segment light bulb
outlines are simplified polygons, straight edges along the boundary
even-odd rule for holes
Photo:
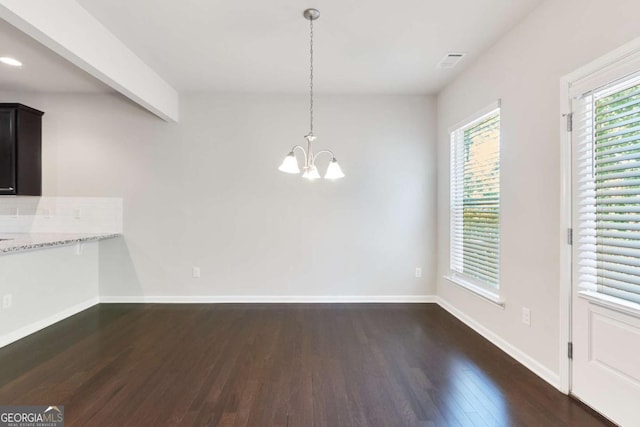
[[[316,166],[312,165],[311,167],[307,169],[303,175],[303,177],[312,181],[320,178],[320,176]]]
[[[296,174],[301,173],[294,153],[290,152],[285,158],[279,168],[279,170],[283,172],[292,174]]]
[[[345,176],[340,167],[336,159],[334,158],[333,158],[328,167],[325,175],[324,178],[333,180],[337,179],[342,178]]]

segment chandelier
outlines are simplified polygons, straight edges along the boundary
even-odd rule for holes
[[[302,177],[311,180],[321,178],[316,165],[317,157],[322,154],[327,154],[331,156],[331,160],[325,174],[324,178],[333,180],[341,178],[345,176],[340,167],[332,151],[325,149],[321,150],[316,153],[313,152],[312,145],[316,138],[313,132],[314,107],[313,86],[314,75],[313,70],[313,22],[320,17],[320,12],[315,9],[306,9],[302,15],[310,22],[310,109],[310,132],[304,137],[307,141],[307,149],[299,145],[293,147],[280,166],[279,170],[286,173],[297,174],[301,172],[295,153],[297,149],[303,153],[304,159],[303,173]]]

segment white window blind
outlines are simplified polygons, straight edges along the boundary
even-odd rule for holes
[[[500,108],[494,108],[489,112],[453,131],[451,135],[451,250],[450,267],[453,273],[474,284],[483,286],[496,290],[499,286],[499,247],[500,239],[499,228],[500,206]]]
[[[628,78],[583,95],[574,101],[574,137],[577,160],[576,170],[578,206],[577,226],[578,242],[579,284],[581,288],[640,303],[640,78]]]

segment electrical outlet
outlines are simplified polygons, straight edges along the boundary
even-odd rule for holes
[[[415,277],[417,278],[421,278],[422,276],[422,269],[420,267],[416,267],[415,272]]]
[[[200,278],[201,276],[201,272],[200,267],[198,267],[194,266],[192,270],[192,274],[193,278]]]
[[[7,294],[3,296],[2,301],[2,308],[4,309],[8,309],[12,307],[12,294]]]
[[[522,322],[528,326],[532,325],[531,324],[531,316],[530,309],[525,307],[523,307],[522,310]]]
[[[82,217],[82,209],[80,208],[75,208],[74,211],[74,218],[77,219],[81,219]]]

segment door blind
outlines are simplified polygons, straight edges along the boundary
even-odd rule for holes
[[[578,239],[579,284],[581,288],[640,303],[640,79],[630,78],[585,94],[574,101],[574,137],[577,153]]]
[[[451,270],[482,285],[487,285],[491,288],[499,288],[499,260],[500,166],[500,112],[499,108],[452,132],[451,141]]]

